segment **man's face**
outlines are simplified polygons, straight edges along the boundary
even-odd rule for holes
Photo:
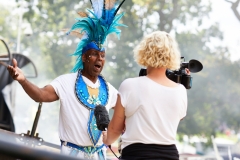
[[[85,75],[86,76],[90,76],[90,77],[94,76],[98,76],[101,72],[104,66],[105,60],[105,54],[104,50],[103,52],[93,49],[91,49],[87,51],[83,54],[82,59],[83,63],[84,62],[83,66],[84,65],[83,71]]]

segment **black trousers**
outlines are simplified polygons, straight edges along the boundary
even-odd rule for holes
[[[175,145],[164,145],[150,144],[134,143],[136,144],[132,144],[124,148],[123,148],[121,157],[121,160],[179,160],[179,156],[178,151]]]

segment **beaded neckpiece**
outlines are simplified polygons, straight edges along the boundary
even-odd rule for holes
[[[100,75],[98,77],[100,85],[98,89],[99,89],[98,96],[93,95],[91,96],[88,92],[87,85],[84,81],[82,77],[81,70],[79,70],[77,78],[75,84],[75,93],[77,98],[82,105],[90,111],[90,113],[88,121],[88,132],[90,139],[94,146],[96,145],[100,137],[102,132],[101,131],[97,129],[96,120],[94,113],[95,106],[100,104],[105,107],[108,102],[109,96],[109,91],[108,86],[104,78]]]

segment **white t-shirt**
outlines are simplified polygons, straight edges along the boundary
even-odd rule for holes
[[[73,143],[78,145],[85,146],[92,146],[92,144],[87,131],[87,127],[89,116],[89,110],[84,107],[78,100],[75,94],[75,84],[77,76],[77,73],[71,73],[69,74],[61,75],[55,79],[49,84],[53,86],[53,87],[60,100],[60,104],[59,125],[59,136],[61,140]],[[108,110],[115,106],[118,92],[117,91],[110,83],[107,83],[109,88],[109,99],[106,108]],[[89,80],[85,77],[83,75],[83,80],[84,80],[86,84],[94,88],[95,87],[97,86],[98,81],[94,84]],[[103,144],[102,143],[102,138],[100,138],[98,144],[99,145]]]
[[[160,144],[165,145],[176,144],[175,140],[178,126],[181,119],[186,116],[187,106],[187,95],[185,87],[180,83],[177,87],[168,87],[161,85],[157,83],[145,76],[140,77],[127,79],[120,84],[119,92],[121,99],[122,104],[125,109],[126,122],[126,130],[122,136],[122,143],[121,147],[122,149],[127,146],[134,143],[155,144]]]

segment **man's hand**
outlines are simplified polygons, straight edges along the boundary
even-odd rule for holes
[[[107,131],[102,131],[102,140],[105,145],[107,143],[106,139],[107,141]]]
[[[7,68],[11,77],[15,80],[16,80],[20,83],[25,81],[26,79],[21,69],[19,68],[18,68],[16,59],[13,58],[12,62],[13,64],[13,66],[10,66],[10,64]]]

